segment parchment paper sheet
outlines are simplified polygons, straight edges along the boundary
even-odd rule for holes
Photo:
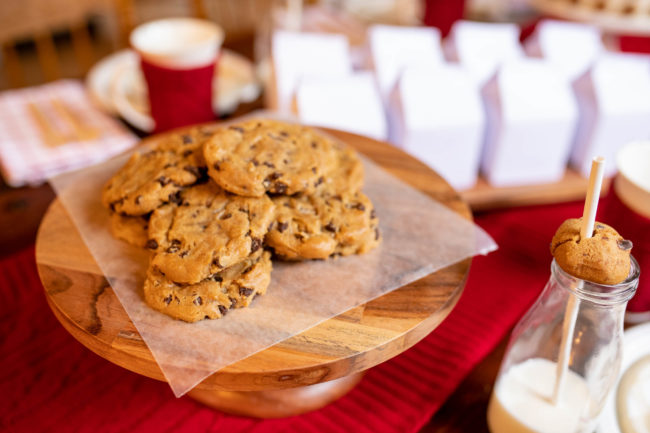
[[[191,324],[175,320],[148,307],[142,298],[142,287],[148,261],[148,253],[114,238],[110,233],[109,212],[99,203],[102,185],[126,162],[127,155],[93,167],[59,176],[50,180],[60,199],[129,316],[153,354],[176,396],[181,396],[215,371],[286,339],[321,322],[444,267],[476,254],[486,254],[496,248],[496,244],[483,230],[416,190],[398,180],[371,162],[365,160],[366,178],[364,191],[375,205],[383,238],[380,248],[366,255],[346,257],[335,260],[286,263],[275,261],[271,284],[266,295],[257,298],[250,308],[231,310],[224,319],[203,321]]]

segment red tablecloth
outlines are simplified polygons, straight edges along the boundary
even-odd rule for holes
[[[580,216],[583,204],[572,203],[495,212],[476,217],[477,222],[491,234],[500,245],[500,249],[486,257],[475,257],[465,291],[457,306],[439,328],[411,349],[389,361],[370,370],[356,389],[338,401],[316,412],[286,419],[260,420],[227,415],[208,409],[188,398],[175,399],[167,385],[138,375],[114,365],[91,352],[71,337],[56,320],[46,304],[35,268],[33,247],[0,261],[0,354],[0,431],[22,432],[63,431],[89,432],[208,431],[247,432],[414,432],[419,430],[478,362],[491,351],[534,300],[549,277],[550,254],[547,248],[554,231],[566,217]]]

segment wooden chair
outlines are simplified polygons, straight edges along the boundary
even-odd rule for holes
[[[87,27],[89,17],[94,13],[105,13],[111,0],[22,0],[0,2],[0,43],[2,50],[4,65],[10,87],[19,87],[27,85],[16,46],[20,42],[33,41],[44,81],[51,81],[62,77],[61,62],[52,36],[57,32],[67,31],[70,35],[76,62],[81,75],[86,72],[95,60],[91,38]]]

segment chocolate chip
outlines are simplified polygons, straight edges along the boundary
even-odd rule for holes
[[[202,299],[199,295],[198,297],[194,299],[193,303],[198,306],[202,305]]]
[[[617,244],[620,249],[624,251],[628,251],[632,249],[633,248],[633,244],[630,240],[622,239],[618,241]]]
[[[124,198],[120,199],[119,199],[111,203],[110,204],[110,209],[114,212],[116,211],[116,207],[117,205],[121,205],[124,201]]]
[[[239,290],[239,294],[242,296],[247,297],[251,295],[254,291],[252,288],[240,287]]]
[[[266,160],[263,164],[268,167],[271,168],[275,168],[275,165],[272,163],[267,161]]]
[[[324,177],[322,176],[317,179],[317,180],[314,184],[315,188],[316,187],[323,183],[324,181]]]
[[[227,311],[228,311],[226,307],[222,305],[219,305],[218,308],[222,316],[226,315]]]
[[[316,174],[317,173],[317,169],[316,167],[312,167],[311,169],[312,173]]]
[[[223,280],[222,276],[221,276],[218,274],[213,274],[211,278],[216,282],[222,282]]]
[[[337,195],[339,194],[332,196],[332,198],[336,200],[341,201],[342,199],[341,195]]]
[[[231,303],[230,308],[234,308],[237,304],[237,300],[234,298],[230,297],[229,299]]]
[[[212,264],[219,268],[223,268],[223,267],[220,263],[218,258],[215,258],[212,262]]]
[[[259,167],[259,161],[255,160],[257,159],[252,159],[251,162],[253,165],[257,167],[258,165]]]
[[[171,180],[165,177],[166,176],[162,176],[157,179],[157,180],[160,184],[160,185],[164,187],[165,186],[170,183],[171,183]]]
[[[163,299],[163,303],[164,301],[166,305],[169,305],[172,300],[172,296],[171,294],[169,295]]]
[[[140,204],[142,197],[142,195],[137,195],[139,196],[136,196],[135,200],[135,204]]]
[[[184,134],[183,136],[182,134],[182,140],[183,144],[189,144],[193,142],[192,136]]]
[[[304,235],[300,233],[296,233],[295,235],[294,233],[294,237],[299,240],[301,241],[305,239],[305,236]]]
[[[168,196],[168,201],[175,204],[180,205],[182,201],[180,193],[180,191],[176,191]]]
[[[372,210],[370,214],[370,218],[373,219],[377,218],[375,209],[372,209]]]
[[[290,164],[289,163],[289,160],[287,159],[283,159],[283,163],[286,165]]]
[[[168,253],[175,253],[179,251],[180,250],[179,246],[172,245],[165,251]]]
[[[596,224],[595,227],[597,229],[604,229],[605,227],[604,225],[600,224]]]
[[[240,133],[244,133],[244,129],[242,127],[236,126],[230,126],[229,129],[240,132]]]
[[[277,194],[282,194],[286,193],[287,189],[288,188],[286,184],[281,182],[276,182],[274,185],[274,192],[279,193]]]
[[[209,319],[211,318],[207,315],[205,315],[204,318],[204,320]]]
[[[281,131],[280,134],[282,137],[287,137],[289,136],[288,132],[284,131]]]
[[[284,222],[278,222],[277,230],[281,233],[285,231],[288,227],[288,223]]]
[[[225,220],[231,218],[232,216],[232,214],[231,213],[227,213],[223,215],[218,219],[223,220]]]
[[[353,205],[350,207],[361,211],[365,211],[365,206],[361,203],[357,203]]]
[[[268,177],[268,179],[272,181],[275,180],[279,179],[282,175],[282,173],[278,172],[272,172]]]
[[[146,243],[146,248],[154,250],[158,248],[158,244],[156,240],[154,239],[148,239]]]
[[[258,238],[252,238],[251,241],[251,253],[253,253],[257,251],[261,246],[262,245],[262,241]]]
[[[199,167],[195,166],[186,166],[182,169],[194,175],[196,178],[200,178],[202,175],[201,169]]]
[[[311,142],[311,147],[315,149],[316,147],[317,149],[317,143],[314,141]]]
[[[213,165],[213,167],[216,171],[220,171],[221,170],[220,168],[220,164],[217,162],[216,161]]]
[[[331,220],[327,225],[324,226],[325,230],[327,230],[331,232],[336,232],[336,227]]]
[[[180,258],[185,258],[189,253],[189,251],[183,251],[179,254]]]

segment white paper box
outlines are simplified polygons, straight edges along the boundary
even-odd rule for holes
[[[406,66],[413,65],[434,66],[444,61],[440,39],[440,31],[431,27],[409,27],[378,25],[370,26],[368,34],[370,53],[380,92],[383,100],[387,104],[391,93],[402,71]]]
[[[373,75],[369,72],[361,72],[344,77],[310,78],[305,78],[299,85],[296,92],[296,97],[298,116],[302,123],[333,128],[368,136],[380,140],[387,140],[387,124],[382,102],[377,89]]]
[[[597,156],[604,156],[606,160],[605,175],[612,175],[615,171],[614,157],[618,148],[630,141],[650,138],[650,60],[647,56],[628,54],[603,54],[594,64],[591,70],[573,83],[580,110],[580,119],[570,163],[584,175],[588,176],[592,157]]]
[[[487,112],[488,125],[481,167],[488,181],[495,186],[507,186],[551,182],[560,180],[564,174],[578,115],[577,104],[570,84],[551,66],[539,59],[521,59],[504,63],[493,78],[485,85],[482,91]]]
[[[574,80],[586,72],[598,56],[604,49],[601,32],[598,28],[585,24],[561,21],[545,20],[539,22],[530,38],[526,41],[525,48],[529,55],[546,59],[554,65],[570,80]]]
[[[525,54],[519,42],[520,31],[518,25],[503,23],[485,23],[466,21],[458,21],[452,27],[450,34],[445,43],[445,50],[450,60],[457,61],[467,68],[470,73],[481,86],[494,74],[498,66],[506,60],[520,58]]]
[[[332,34],[308,33],[278,31],[273,34],[272,50],[276,98],[276,108],[282,112],[289,112],[295,89],[300,80],[306,77],[341,77],[351,74],[352,70],[351,66],[348,41],[344,36]]]
[[[485,115],[478,87],[469,73],[460,66],[447,64],[430,67],[410,67],[405,69],[393,94],[391,104],[394,108],[395,142],[407,152],[418,158],[438,172],[456,189],[466,189],[476,184],[485,122]]]

